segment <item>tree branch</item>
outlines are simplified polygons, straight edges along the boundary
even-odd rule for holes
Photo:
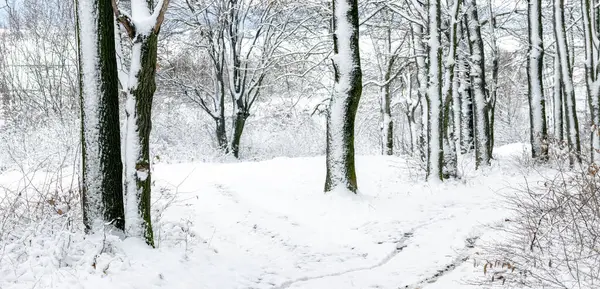
[[[117,21],[122,24],[125,29],[127,32],[128,36],[132,39],[134,38],[136,32],[135,31],[135,26],[132,21],[130,17],[121,11],[118,7],[116,0],[111,0],[112,7]]]
[[[170,1],[168,0],[163,0],[162,3],[161,7],[159,11],[156,19],[156,23],[154,29],[154,30],[157,34],[164,20],[164,17],[168,7]]]

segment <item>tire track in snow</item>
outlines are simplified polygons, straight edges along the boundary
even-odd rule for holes
[[[410,231],[404,233],[402,237],[396,243],[396,248],[385,257],[374,265],[356,268],[349,269],[334,273],[325,274],[313,276],[307,276],[287,281],[278,286],[271,288],[274,289],[286,289],[297,283],[310,281],[313,280],[331,277],[334,277],[356,272],[361,271],[371,270],[384,265],[390,261],[407,247],[406,241],[408,241],[413,235],[415,229],[411,229]]]
[[[461,254],[460,254],[450,263],[441,269],[440,269],[434,274],[423,279],[415,284],[406,285],[397,289],[419,289],[423,288],[428,284],[436,283],[440,278],[449,273],[468,260],[470,256],[469,251],[470,249],[474,248],[475,242],[479,239],[479,235],[474,237],[468,238],[466,240],[466,244]]]

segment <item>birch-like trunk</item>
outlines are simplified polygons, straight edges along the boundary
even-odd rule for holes
[[[362,73],[360,64],[358,18],[358,7],[357,0],[333,0],[334,55],[333,59],[334,71],[334,90],[330,103],[327,118],[326,176],[325,187],[325,192],[337,189],[345,189],[355,193],[358,189],[355,167],[354,150],[354,128],[355,118],[362,91]]]
[[[428,71],[429,82],[427,95],[428,119],[428,149],[427,178],[430,180],[443,180],[443,113],[442,86],[442,62],[441,39],[439,30],[440,26],[440,0],[431,0],[428,6],[429,10],[429,39],[428,56],[429,60]]]
[[[444,173],[445,177],[456,177],[457,173],[457,150],[460,137],[460,100],[456,95],[458,85],[456,84],[455,77],[456,50],[457,42],[457,25],[459,22],[458,16],[461,0],[454,0],[450,13],[450,25],[448,49],[444,64],[445,69],[443,86],[442,91],[442,98],[446,104],[444,111],[444,123],[443,127],[444,133]],[[450,127],[450,119],[452,119],[452,127]]]
[[[110,2],[105,0],[75,0],[79,63],[79,71],[81,110],[82,172],[82,192],[83,220],[87,232],[95,231],[109,224],[120,230],[124,230],[124,218],[119,118],[118,96],[119,86],[115,45],[114,19]]]
[[[426,101],[427,95],[427,75],[426,58],[425,56],[427,52],[425,45],[423,43],[423,38],[424,30],[423,26],[415,23],[411,23],[413,39],[414,53],[416,55],[417,73],[417,94],[420,102],[421,116],[418,120],[419,137],[418,135],[419,150],[422,158],[425,159],[427,156],[427,133],[428,129],[427,126],[427,114],[428,110]]]
[[[584,39],[586,55],[585,60],[586,84],[589,106],[589,110],[591,122],[590,126],[591,128],[591,162],[600,163],[600,96],[598,60],[599,54],[598,46],[600,41],[597,37],[598,33],[596,26],[599,26],[596,22],[596,9],[593,5],[590,0],[582,0],[582,11],[584,31]]]
[[[543,47],[541,0],[531,0],[528,5],[528,29],[529,43],[527,67],[528,89],[528,94],[530,117],[530,138],[532,153],[532,158],[547,161],[548,155],[547,132],[545,106],[545,101],[543,93],[543,85],[542,81],[544,48]]]
[[[566,130],[565,132],[569,148],[573,155],[570,159],[572,164],[576,160],[580,160],[580,156],[581,150],[580,146],[579,127],[576,111],[576,105],[574,88],[572,74],[571,63],[569,59],[569,49],[567,43],[563,8],[564,0],[555,0],[554,4],[555,26],[555,35],[557,46],[557,55],[560,61],[561,80],[564,93],[563,94],[564,98],[563,102],[564,106],[564,117]]]
[[[486,95],[485,66],[483,43],[477,9],[477,0],[470,0],[471,5],[468,10],[468,17],[469,39],[472,50],[470,70],[471,84],[473,91],[473,113],[474,115],[476,167],[486,166],[490,165],[491,155],[491,149],[489,119],[489,108]]]

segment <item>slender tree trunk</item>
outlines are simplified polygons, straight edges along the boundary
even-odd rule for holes
[[[586,84],[589,107],[589,111],[591,120],[591,162],[600,163],[600,88],[598,88],[598,67],[597,69],[599,51],[596,45],[598,45],[597,33],[595,20],[596,10],[590,0],[582,0],[582,11],[584,27],[584,39],[586,55],[585,60]]]
[[[565,29],[563,6],[563,0],[556,0],[554,4],[555,26],[555,34],[557,46],[557,55],[560,60],[560,67],[562,84],[564,91],[564,116],[568,145],[573,155],[570,159],[572,164],[575,160],[579,161],[581,152],[580,143],[578,118],[576,112],[576,105],[574,88],[572,74],[571,63],[569,60],[569,50],[567,45],[567,41]]]
[[[488,2],[489,13],[490,15],[490,25],[491,45],[492,70],[491,74],[492,74],[488,100],[489,110],[489,115],[490,137],[489,135],[490,143],[490,156],[493,152],[495,137],[494,139],[495,111],[497,97],[498,77],[499,67],[498,50],[496,34],[496,18],[493,9],[492,0]]]
[[[527,67],[528,89],[528,96],[530,111],[530,140],[532,148],[532,158],[546,161],[548,158],[547,132],[545,106],[545,101],[543,93],[543,84],[542,80],[543,66],[543,57],[544,53],[543,42],[541,0],[531,0],[528,5],[528,29],[529,43]]]
[[[461,101],[461,152],[464,153],[474,150],[474,129],[473,106],[473,99],[470,78],[470,67],[464,52],[458,55],[459,73],[459,85],[458,90],[460,95]],[[469,34],[467,17],[464,14],[463,21],[463,25],[460,26],[461,30],[461,35],[464,40],[463,49],[471,53],[472,49],[469,40]]]
[[[485,90],[486,86],[485,77],[485,67],[484,52],[477,9],[477,4],[476,0],[471,0],[471,6],[468,10],[469,39],[471,43],[472,51],[470,75],[471,75],[471,83],[474,95],[473,99],[474,117],[476,167],[486,166],[490,165],[491,155],[491,149],[489,119],[489,108]]]
[[[450,25],[448,51],[445,61],[444,83],[442,89],[442,97],[445,103],[444,116],[445,121],[443,126],[444,132],[444,177],[456,177],[457,173],[457,150],[456,141],[459,137],[455,134],[457,130],[450,127],[450,119],[453,118],[452,123],[455,129],[460,126],[460,115],[452,112],[456,111],[459,106],[451,104],[459,102],[458,97],[453,96],[456,89],[454,77],[455,77],[456,50],[457,42],[457,23],[459,23],[458,15],[461,2],[460,0],[454,0],[451,11],[450,18]]]
[[[558,143],[562,143],[564,141],[563,116],[563,93],[561,71],[559,54],[558,49],[554,58],[554,69],[553,80],[554,84],[553,91],[553,106],[554,128],[554,138]]]
[[[393,121],[391,115],[391,99],[390,86],[387,82],[380,90],[381,104],[382,126],[381,128],[382,132],[382,154],[387,155],[393,155],[394,136],[393,135]]]
[[[79,70],[82,129],[82,192],[83,218],[86,231],[93,231],[104,225],[109,224],[120,230],[124,230],[124,220],[121,149],[120,138],[118,96],[119,84],[115,46],[114,18],[112,12],[110,0],[75,0],[76,12],[77,34],[79,53]]]
[[[428,50],[429,62],[428,71],[429,83],[427,96],[428,110],[428,149],[427,178],[430,180],[443,180],[443,158],[444,154],[443,149],[443,119],[442,80],[442,59],[440,35],[439,29],[440,27],[440,0],[430,0],[429,7],[429,46]]]
[[[334,47],[334,92],[331,99],[327,119],[326,179],[325,184],[325,192],[331,191],[340,188],[356,193],[358,189],[355,167],[354,150],[354,130],[355,118],[362,91],[362,75],[359,50],[358,7],[357,0],[333,0]]]
[[[423,43],[423,38],[424,30],[423,26],[415,23],[411,23],[412,33],[413,37],[414,53],[416,55],[417,71],[417,78],[418,96],[420,104],[421,116],[418,123],[419,133],[418,141],[422,159],[426,160],[427,152],[427,121],[427,112],[428,112],[426,99],[427,91],[427,76],[426,57],[424,56],[426,53],[426,48]]]

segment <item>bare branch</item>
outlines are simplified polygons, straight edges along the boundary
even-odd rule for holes
[[[126,14],[121,11],[118,7],[116,0],[111,0],[113,11],[118,22],[121,23],[127,32],[128,36],[132,39],[135,37],[136,29],[130,17]]]

